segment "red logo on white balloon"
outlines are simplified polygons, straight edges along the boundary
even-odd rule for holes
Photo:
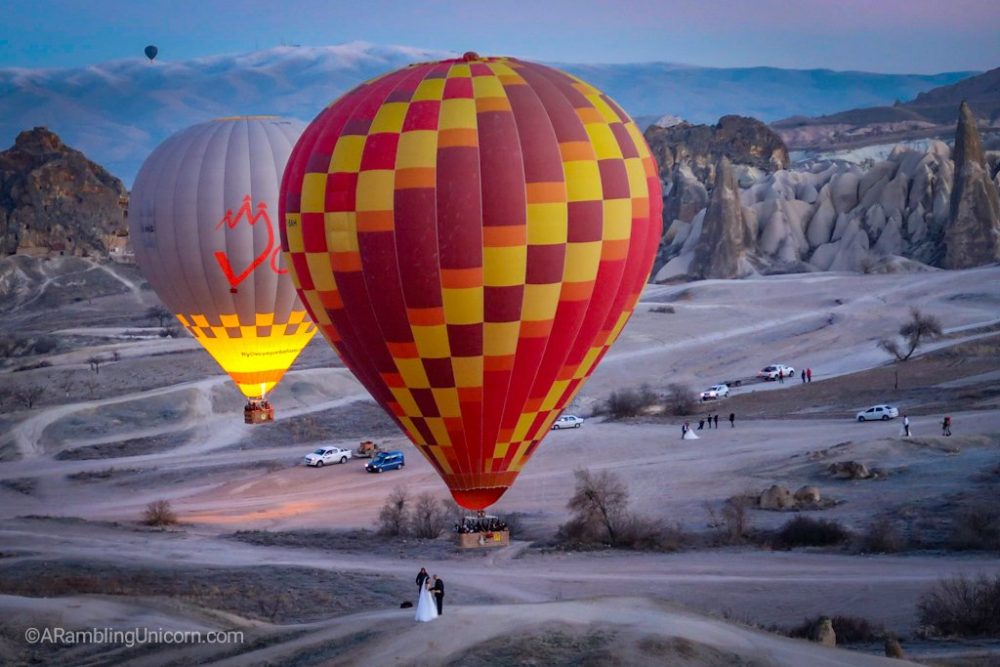
[[[241,207],[234,213],[232,209],[228,209],[223,217],[216,226],[218,230],[224,225],[230,229],[234,229],[243,221],[252,226],[263,223],[267,231],[267,245],[263,251],[238,273],[233,268],[227,253],[222,251],[216,251],[214,255],[231,286],[230,292],[236,293],[238,285],[248,277],[262,264],[270,258],[269,265],[272,270],[279,275],[287,273],[287,269],[281,269],[278,265],[278,260],[281,248],[277,247],[273,225],[267,209],[267,203],[262,201],[257,204],[257,211],[254,212],[250,195],[245,195]]]

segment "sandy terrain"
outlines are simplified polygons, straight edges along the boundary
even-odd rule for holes
[[[768,362],[813,368],[814,383],[748,383],[704,410],[722,413],[719,430],[702,430],[698,441],[680,440],[681,418],[655,415],[617,423],[591,418],[582,429],[552,433],[496,509],[522,514],[523,530],[509,549],[487,553],[459,553],[446,542],[385,544],[340,538],[288,547],[232,538],[234,531],[339,531],[372,527],[386,495],[399,486],[444,497],[445,489],[430,467],[378,412],[321,341],[314,341],[272,397],[280,421],[256,427],[242,425],[240,396],[189,340],[139,336],[149,295],[133,291],[41,315],[28,306],[4,315],[5,331],[56,333],[61,346],[47,357],[18,359],[0,372],[9,387],[43,384],[49,390],[30,411],[8,400],[0,417],[0,589],[3,613],[82,626],[97,622],[157,623],[169,628],[249,628],[243,647],[176,647],[93,654],[94,663],[122,661],[162,664],[191,659],[304,664],[510,664],[481,657],[512,655],[511,636],[520,636],[544,664],[560,664],[561,655],[588,655],[594,664],[608,664],[611,653],[627,657],[622,664],[732,664],[738,655],[747,664],[882,664],[869,656],[766,635],[718,617],[788,627],[817,614],[862,616],[910,638],[916,629],[916,600],[943,575],[1000,573],[998,554],[926,549],[896,556],[859,556],[847,550],[767,551],[748,546],[661,553],[552,551],[528,544],[548,540],[563,521],[576,467],[615,471],[627,480],[634,510],[695,533],[708,531],[709,511],[731,496],[759,492],[772,484],[816,486],[835,506],[811,513],[863,532],[875,516],[890,516],[913,539],[936,545],[947,511],[1000,493],[1000,414],[1000,267],[967,271],[875,276],[818,274],[650,287],[624,334],[573,408],[585,415],[612,390],[648,383],[659,392],[675,381],[700,389],[716,382],[748,378]],[[290,591],[337,576],[388,583],[349,589],[350,604],[299,601],[272,623],[253,601],[268,596],[266,587],[249,587],[229,606],[208,595],[150,588],[157,575],[198,588],[215,578],[234,585],[264,567],[289,570],[273,576]],[[407,452],[406,470],[368,476],[359,461],[317,470],[297,465],[302,455],[321,442],[353,447],[365,435]],[[914,304],[940,317],[948,334],[905,365],[888,366],[875,341],[896,328]],[[449,582],[449,611],[436,625],[415,627],[396,606],[420,564],[437,571]],[[902,438],[898,422],[858,424],[854,412],[882,401],[897,404],[913,419],[913,438]],[[167,532],[135,528],[144,506],[156,499],[170,499],[183,524]],[[827,474],[828,464],[849,459],[886,471],[885,480],[838,480]],[[106,579],[72,580],[73,564],[91,574],[126,568],[130,578],[110,595],[94,595]],[[0,657],[18,657],[26,649],[9,623],[0,628]],[[777,529],[792,514],[751,510],[754,528]],[[62,583],[61,598],[42,600],[16,582]],[[88,356],[116,352],[97,375],[86,368]],[[42,656],[69,664],[85,655],[61,650]],[[955,436],[940,437],[942,413],[953,416]],[[45,359],[52,366],[16,372],[13,367]],[[932,655],[937,647],[916,647],[914,655]],[[724,421],[730,411],[738,413],[736,429]],[[651,312],[666,303],[674,313]]]

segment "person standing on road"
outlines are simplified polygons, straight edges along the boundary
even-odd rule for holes
[[[426,568],[422,567],[418,573],[416,577],[416,584],[419,592],[424,586],[430,575],[427,572]]]
[[[942,435],[947,436],[952,436],[951,429],[951,416],[945,416],[942,422]]]
[[[812,379],[812,372],[811,368],[807,368],[806,371],[806,378],[808,383],[811,383]]]
[[[801,377],[801,381],[804,385],[807,381],[806,370],[802,369],[800,373]]]
[[[907,414],[903,414],[903,428],[905,437],[910,437],[911,435],[910,425],[910,421]]]
[[[783,369],[779,370],[778,381],[779,379],[779,384],[784,384],[785,376]]]
[[[698,430],[703,430],[705,422],[705,418],[704,417],[700,419],[699,422]]]
[[[719,428],[718,423],[719,419],[719,415],[717,414],[715,415],[714,416],[714,428],[718,429]]]
[[[731,425],[731,429],[735,427],[735,421],[736,417],[735,413],[730,412],[729,419]]]

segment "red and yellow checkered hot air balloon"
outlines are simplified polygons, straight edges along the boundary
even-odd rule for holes
[[[471,53],[459,59],[413,65],[367,82],[332,103],[308,126],[289,159],[281,190],[281,238],[290,272],[305,307],[348,367],[440,473],[459,505],[475,510],[487,508],[504,493],[623,328],[647,279],[661,234],[661,190],[654,161],[639,130],[626,113],[598,89],[556,69],[511,58],[483,58]]]

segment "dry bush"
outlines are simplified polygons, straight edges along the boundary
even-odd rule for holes
[[[831,618],[831,620],[838,644],[868,643],[882,641],[887,635],[885,628],[860,617],[838,615]],[[791,637],[809,639],[813,638],[820,623],[824,617],[819,616],[812,618],[806,619],[801,623],[787,631],[787,635]]]
[[[157,320],[159,327],[164,327],[166,322],[172,319],[173,315],[168,309],[161,305],[155,305],[148,308],[146,312],[146,318]]]
[[[888,517],[881,517],[871,522],[863,534],[859,537],[858,550],[862,553],[897,553],[905,550],[908,546],[907,541],[894,524]]]
[[[951,534],[948,541],[951,548],[958,550],[973,550],[1000,551],[1000,507],[992,503],[984,502],[983,503],[963,508],[954,519]]]
[[[638,389],[623,389],[612,392],[605,403],[604,412],[612,418],[618,419],[637,416],[644,410],[657,402],[657,396],[648,385],[643,385]]]
[[[774,538],[774,546],[783,549],[806,546],[830,546],[842,543],[850,537],[850,533],[840,524],[834,521],[822,519],[815,519],[803,516],[797,516],[786,523],[777,533]]]
[[[441,535],[447,526],[448,520],[448,515],[441,502],[430,493],[426,492],[417,497],[408,521],[409,533],[416,537],[433,539]]]
[[[616,546],[618,537],[617,533],[627,518],[627,508],[629,497],[626,485],[618,475],[607,471],[593,473],[585,469],[577,469],[574,474],[576,478],[576,485],[574,494],[567,503],[567,508],[573,513],[570,521],[560,527],[560,534],[570,541],[587,542],[603,542]]]
[[[648,551],[662,551],[671,552],[680,550],[689,544],[692,538],[677,526],[673,526],[654,519],[627,514],[618,528],[615,546],[619,548]]]
[[[1000,574],[991,577],[983,576],[975,579],[962,576],[937,582],[931,589],[920,597],[918,604],[919,623],[938,635],[972,637],[1000,637]]]
[[[657,306],[650,309],[649,312],[653,313],[668,314],[675,314],[675,309],[673,306],[665,305],[662,306]]]
[[[678,383],[674,383],[669,385],[667,389],[666,406],[666,413],[677,416],[684,416],[694,414],[698,405],[698,401],[696,397],[695,392],[685,385]]]
[[[10,391],[12,396],[27,409],[32,409],[37,402],[45,395],[45,390],[39,386],[19,386]]]
[[[396,487],[389,495],[379,513],[379,533],[390,536],[404,535],[408,527],[408,515],[409,495],[406,487]]]
[[[750,516],[748,511],[751,502],[747,495],[733,496],[726,500],[720,512],[725,539],[731,544],[737,544],[745,541],[750,530]]]
[[[143,522],[145,525],[158,527],[174,525],[178,523],[177,517],[173,510],[169,501],[160,499],[152,502],[148,504],[143,514]]]

